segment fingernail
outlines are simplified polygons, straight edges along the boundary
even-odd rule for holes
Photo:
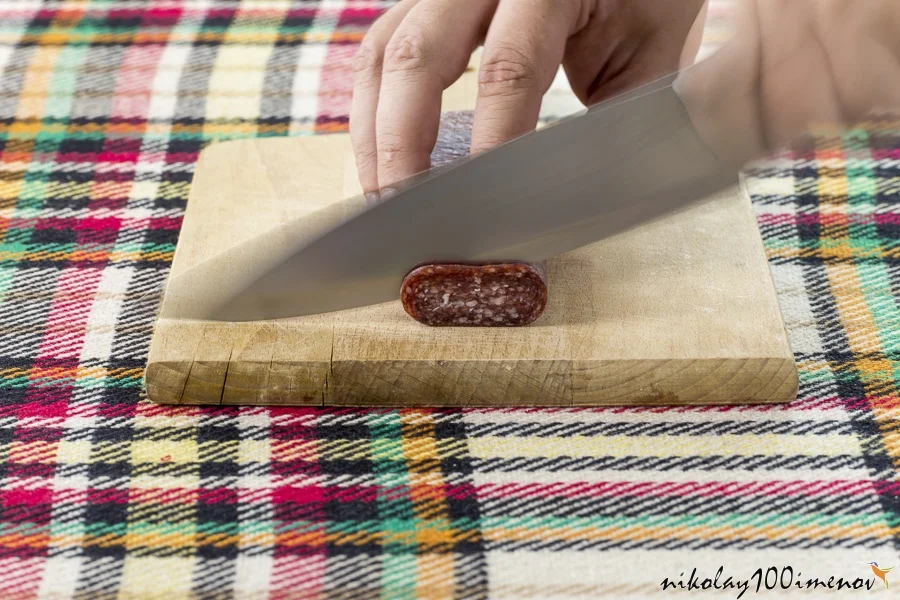
[[[393,196],[397,194],[397,189],[390,187],[386,187],[381,190],[380,195],[381,200],[386,200]]]
[[[380,198],[378,192],[365,192],[365,197],[367,204],[373,204],[378,202]]]

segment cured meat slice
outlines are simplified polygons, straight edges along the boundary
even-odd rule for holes
[[[406,276],[401,293],[401,300],[405,310],[415,320],[430,326],[481,326],[504,327],[528,325],[540,317],[546,305],[548,290],[545,271],[542,266],[526,263],[501,263],[480,265],[452,264],[436,264],[417,267]]]

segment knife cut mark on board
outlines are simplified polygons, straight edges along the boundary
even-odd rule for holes
[[[225,370],[223,378],[222,388],[218,404],[218,406],[223,406],[225,391],[227,389],[228,381],[228,375],[231,365],[232,358],[234,354],[234,345],[232,345],[229,352],[229,356],[225,364]]]

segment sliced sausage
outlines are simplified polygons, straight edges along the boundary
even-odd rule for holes
[[[430,326],[481,326],[504,327],[527,325],[534,322],[543,312],[546,305],[548,289],[545,270],[539,265],[524,263],[500,263],[486,265],[436,264],[417,267],[405,277],[401,294],[401,301],[406,312],[415,320]]]

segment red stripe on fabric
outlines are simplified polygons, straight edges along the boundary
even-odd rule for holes
[[[121,224],[118,217],[97,217],[85,216],[83,217],[69,217],[65,218],[55,217],[48,217],[21,219],[10,219],[11,228],[45,230],[68,230],[85,231],[92,230],[117,232]]]
[[[57,282],[55,295],[50,312],[46,321],[44,336],[38,351],[38,358],[78,358],[85,340],[85,329],[95,295],[103,274],[102,268],[91,268],[71,267],[63,270]]]
[[[143,12],[142,19],[142,26],[147,27],[171,27],[177,24],[183,13],[182,7],[178,3],[166,2],[160,2],[159,5],[150,7]]]
[[[352,61],[358,47],[358,44],[338,44],[332,43],[327,46],[325,60],[320,72],[316,129],[317,133],[333,132],[335,120],[341,120],[341,128],[346,128],[345,120],[350,111],[353,82]],[[359,10],[343,9],[337,17],[336,31],[345,31],[348,21],[355,22],[360,20]]]
[[[273,490],[273,502],[280,503],[293,502],[305,504],[316,502],[317,503],[324,501],[324,495],[320,486],[300,486],[296,487],[286,486],[278,487]]]
[[[146,155],[145,159],[150,161],[152,156],[153,162],[162,161],[166,164],[174,164],[193,165],[196,161],[198,153],[178,152],[172,152],[170,153],[158,153],[157,155]]]
[[[318,8],[311,8],[293,7],[285,13],[286,20],[303,19],[313,19],[318,11]]]
[[[833,215],[803,214],[794,215],[773,213],[762,213],[757,215],[758,222],[762,225],[811,225],[832,226],[845,225],[852,220],[872,222],[872,215],[856,215],[852,216],[831,214]]]
[[[320,457],[327,452],[321,445],[327,444],[327,440],[319,440],[315,429],[321,414],[314,408],[303,408],[294,412],[289,407],[269,409],[270,470],[272,491],[270,499],[275,531],[283,532],[276,535],[268,598],[275,600],[292,598],[299,589],[312,597],[320,597],[325,582],[326,550],[324,537],[326,529],[325,496],[320,485],[314,484],[322,479]],[[301,531],[294,529],[293,524],[300,519],[315,524],[311,528]]]
[[[198,490],[196,494],[197,498],[197,502],[207,504],[238,504],[238,495],[237,490],[223,487],[216,487],[214,488],[202,488]]]
[[[51,419],[56,421],[65,417],[67,412],[68,403],[64,401],[58,401],[46,403],[35,403],[23,404],[19,406],[16,412],[17,418],[21,420],[30,418]]]
[[[120,489],[108,488],[106,489],[90,488],[85,491],[85,501],[92,504],[127,504],[129,501],[129,490],[125,489]],[[144,490],[139,489],[134,492],[139,493]]]
[[[146,225],[148,228],[154,230],[178,230],[181,225],[181,217],[154,217],[146,221]]]
[[[355,485],[349,485],[347,486],[322,486],[323,497],[333,501],[346,502],[356,501],[367,502],[375,502],[382,487],[377,486]]]
[[[25,505],[29,506],[46,505],[51,502],[53,495],[53,491],[49,488],[37,488],[33,489],[18,489],[0,490],[0,505],[6,507],[10,507],[14,505]]]
[[[900,225],[900,214],[892,213],[879,213],[874,215],[874,219],[876,224],[881,225]]]
[[[165,45],[133,45],[126,50],[119,71],[119,77],[117,82],[110,117],[115,118],[133,118],[146,119],[149,114],[153,85],[159,62],[165,50]],[[137,154],[127,159],[128,162],[137,162]],[[101,156],[101,161],[107,159]]]
[[[113,404],[97,403],[84,409],[85,414],[79,416],[94,416],[107,419],[114,418],[132,418],[137,414],[139,405],[123,405]],[[79,413],[83,410],[78,406]],[[74,408],[71,404],[70,411]],[[74,412],[70,416],[74,416]]]
[[[117,152],[111,151],[102,152],[97,155],[96,161],[98,165],[97,171],[122,171],[118,167],[118,163],[136,163],[140,155],[138,151],[127,152],[123,152],[120,145]],[[115,165],[112,169],[108,167]]]
[[[872,158],[875,160],[900,160],[900,149],[876,149],[872,151]]]
[[[111,231],[118,232],[121,226],[121,220],[115,217],[86,217],[76,221],[72,228],[76,230],[99,231]]]

